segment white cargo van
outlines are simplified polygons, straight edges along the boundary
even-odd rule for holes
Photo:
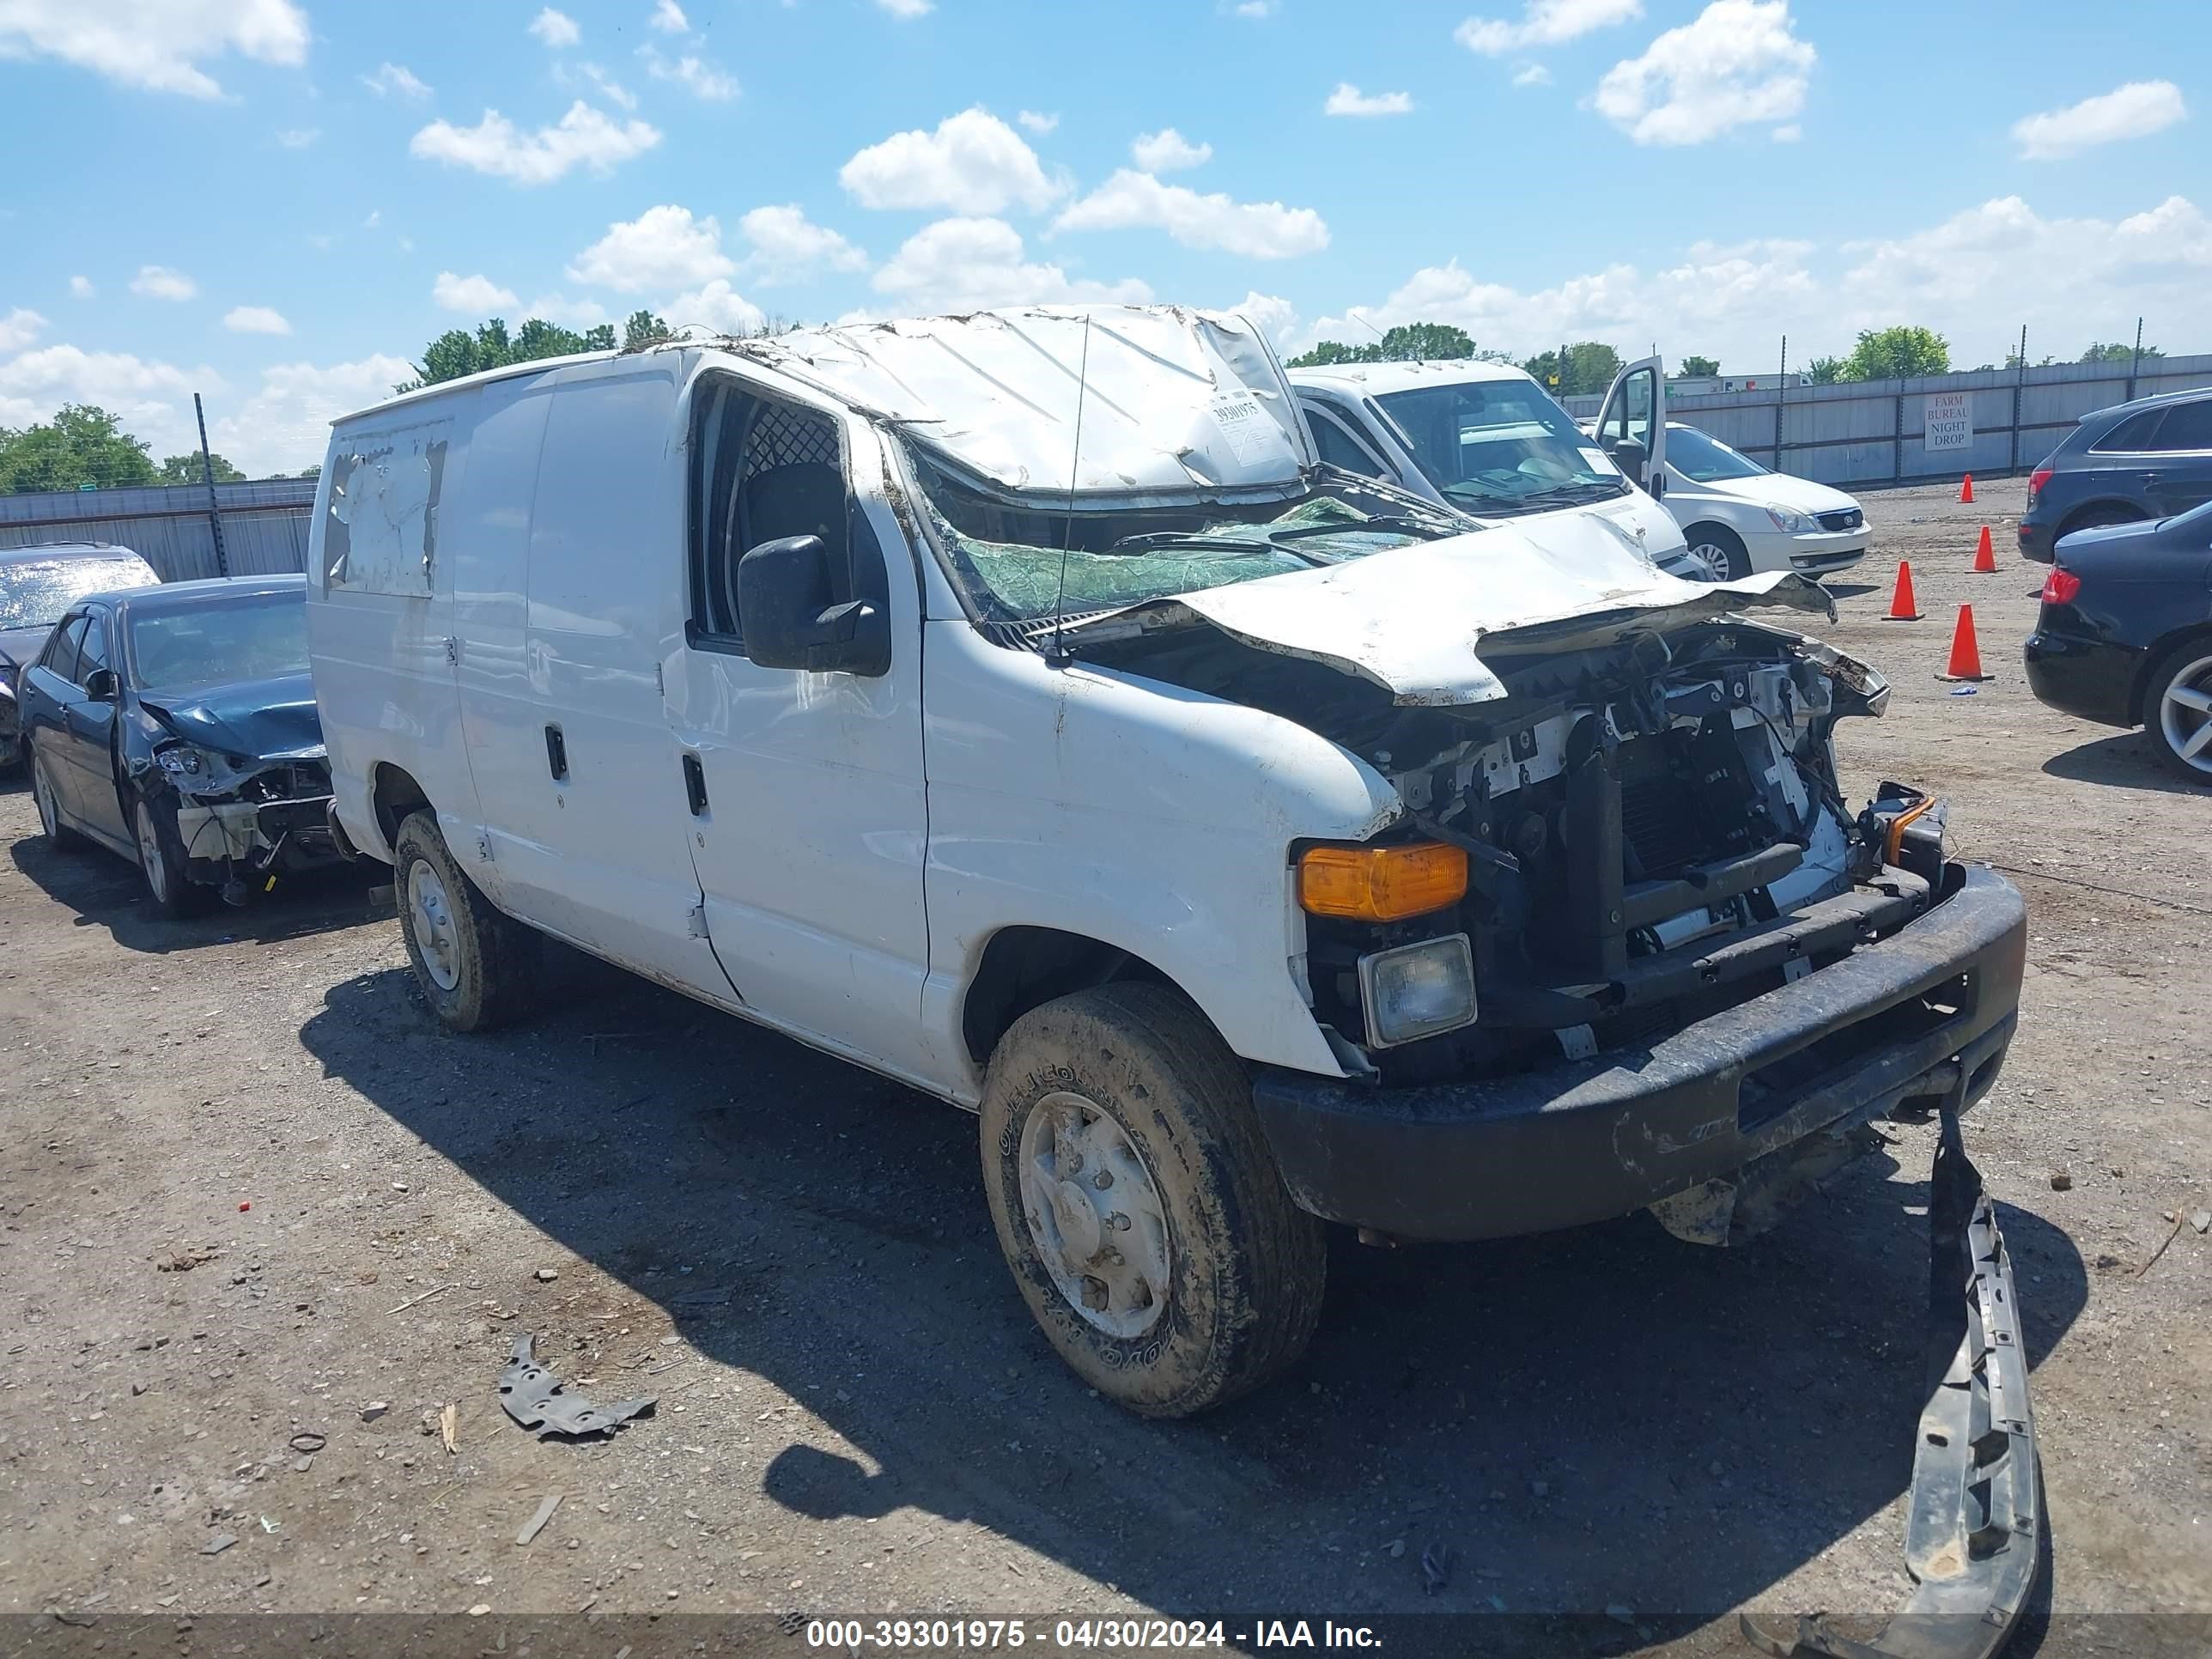
[[[1239,319],[1170,308],[1038,309],[702,342],[526,365],[414,392],[337,422],[322,477],[308,574],[313,668],[343,835],[393,867],[405,946],[432,1008],[461,1030],[526,1011],[532,943],[544,933],[980,1113],[982,1170],[999,1238],[1022,1293],[1061,1355],[1099,1390],[1142,1413],[1182,1414],[1255,1385],[1296,1357],[1319,1316],[1328,1219],[1378,1240],[1492,1237],[1658,1208],[1689,1237],[1728,1236],[1733,1174],[1798,1175],[1899,1104],[1978,1098],[2012,1034],[2025,928],[2017,896],[1996,877],[1945,861],[1939,816],[1902,793],[1856,815],[1843,803],[1828,739],[1837,717],[1880,713],[1887,690],[1863,664],[1734,612],[1765,601],[1824,607],[1818,586],[1788,574],[1703,586],[1659,574],[1636,543],[1571,514],[1479,532],[1416,495],[1322,464],[1274,355]]]

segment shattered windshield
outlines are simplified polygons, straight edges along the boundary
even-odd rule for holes
[[[1401,430],[1422,471],[1448,501],[1478,516],[1503,516],[1612,500],[1627,492],[1627,483],[1593,440],[1583,434],[1563,409],[1533,382],[1518,377],[1430,386],[1380,396],[1376,402]]]
[[[50,627],[78,599],[96,593],[137,586],[153,580],[151,571],[135,560],[78,558],[0,562],[0,630]]]
[[[308,660],[304,592],[284,592],[132,614],[130,623],[131,647],[139,686],[170,693],[307,672]]]
[[[1304,493],[1255,504],[1081,507],[1072,514],[1037,501],[1011,504],[971,489],[909,446],[907,457],[932,526],[973,606],[983,621],[1019,622],[1119,608],[1157,599],[1344,562],[1383,550],[1465,532],[1464,525],[1410,497],[1377,491],[1369,482],[1327,468],[1316,469]]]

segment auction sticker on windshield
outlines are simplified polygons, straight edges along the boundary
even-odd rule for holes
[[[1617,473],[1618,469],[1609,458],[1600,449],[1593,447],[1580,447],[1577,452],[1580,459],[1596,474],[1602,476]]]
[[[1267,430],[1270,423],[1255,399],[1247,392],[1218,394],[1211,400],[1210,411],[1229,444],[1233,455],[1240,465],[1249,465],[1263,458],[1268,446]]]

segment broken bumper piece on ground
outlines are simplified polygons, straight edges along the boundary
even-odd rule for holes
[[[1930,1180],[1931,1281],[1926,1402],[1920,1414],[1906,1528],[1905,1558],[1917,1586],[1905,1605],[1878,1633],[1856,1638],[1826,1614],[1805,1614],[1792,1621],[1746,1613],[1741,1625],[1752,1645],[1784,1659],[1988,1659],[2009,1640],[2037,1578],[2044,1528],[2039,1475],[2013,1275],[1990,1197],[1963,1149],[1955,1109],[1946,1109]]]
[[[500,1374],[498,1389],[501,1407],[512,1419],[542,1440],[554,1435],[579,1436],[615,1432],[632,1419],[653,1411],[657,1400],[649,1397],[602,1406],[566,1393],[561,1382],[534,1360],[534,1336],[526,1334],[516,1340],[510,1360]]]

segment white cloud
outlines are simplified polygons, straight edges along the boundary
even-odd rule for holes
[[[733,289],[727,280],[718,277],[690,291],[678,295],[661,308],[660,314],[675,328],[697,325],[715,332],[743,335],[757,331],[765,320],[762,310]]]
[[[518,314],[525,319],[537,319],[574,329],[589,329],[612,319],[605,307],[588,298],[570,298],[556,292],[542,295],[526,306],[518,307]]]
[[[1156,132],[1140,135],[1131,143],[1132,156],[1146,173],[1156,173],[1197,167],[1210,160],[1213,153],[1210,143],[1191,144],[1176,128],[1169,127]]]
[[[380,210],[372,210],[362,222],[362,228],[374,229],[379,228],[381,222]]]
[[[586,62],[572,66],[563,62],[554,66],[552,77],[556,85],[573,92],[594,90],[625,112],[635,110],[638,101],[637,95],[596,62]],[[641,49],[641,54],[653,50],[650,46]]]
[[[866,254],[838,233],[811,222],[797,204],[751,209],[738,220],[738,229],[752,251],[746,265],[764,284],[792,280],[823,268],[842,271],[865,270],[868,263]]]
[[[527,31],[550,49],[559,50],[574,46],[580,39],[580,29],[574,19],[550,6],[540,10],[527,27]]]
[[[0,352],[15,351],[30,343],[47,326],[47,319],[42,315],[27,308],[17,307],[0,319]]]
[[[679,35],[688,31],[690,25],[685,14],[676,0],[658,0],[648,22],[656,31]]]
[[[2182,121],[2188,114],[2181,90],[2171,81],[2157,80],[2126,83],[2112,91],[2065,107],[2023,118],[2010,131],[2023,158],[2033,160],[2062,159],[2100,144],[2146,136]]]
[[[1516,70],[1511,77],[1511,85],[1517,87],[1528,87],[1549,84],[1553,80],[1552,71],[1543,64],[1532,63],[1524,65]]]
[[[1789,334],[1793,362],[1847,351],[1858,331],[1911,321],[1948,336],[1956,363],[1998,361],[2025,321],[2033,355],[2075,356],[2093,339],[2128,337],[2136,317],[2193,318],[2212,270],[2212,217],[2179,195],[2147,210],[2115,220],[2043,218],[2016,196],[1991,200],[1919,230],[1875,240],[1823,244],[1798,240],[1757,241],[1723,246],[1700,243],[1655,266],[1613,265],[1528,290],[1487,280],[1455,262],[1418,270],[1379,303],[1353,308],[1376,329],[1425,319],[1459,325],[1481,346],[1523,356],[1563,340],[1606,340],[1632,357],[1655,339],[1670,358],[1692,350],[1716,356],[1738,373],[1775,364],[1780,335]],[[1359,321],[1347,314],[1319,319],[1298,331],[1297,340],[1372,338]]]
[[[7,0],[0,5],[0,58],[50,56],[128,85],[209,99],[222,95],[222,87],[198,64],[234,52],[255,61],[294,67],[305,64],[310,39],[307,18],[291,0]]]
[[[404,359],[379,353],[355,362],[321,366],[304,362],[272,366],[264,370],[259,387],[242,403],[219,414],[210,406],[210,444],[252,476],[285,476],[325,458],[331,420],[389,398],[394,386],[416,378],[414,368]],[[163,442],[155,442],[155,453],[170,453]],[[181,410],[188,424],[191,408],[187,398]],[[181,447],[197,447],[188,432]]]
[[[479,273],[464,276],[449,270],[441,270],[434,280],[431,294],[434,303],[444,310],[481,315],[513,307],[518,300],[515,293]]]
[[[720,224],[713,216],[696,219],[688,208],[665,204],[651,208],[634,221],[612,223],[601,239],[580,252],[566,269],[570,280],[629,293],[702,284],[734,273],[737,265],[721,249]]]
[[[933,132],[917,130],[901,132],[856,153],[840,170],[840,184],[863,206],[883,209],[946,208],[967,215],[994,215],[1017,203],[1039,211],[1066,192],[1066,182],[1048,178],[1036,154],[1012,129],[979,106],[942,120]]]
[[[1042,137],[1051,133],[1060,124],[1060,117],[1057,112],[1045,113],[1024,109],[1018,112],[1017,120],[1021,126],[1032,133]]]
[[[1455,34],[1455,40],[1472,52],[1493,56],[1534,47],[1557,45],[1641,16],[1643,9],[1640,0],[1528,0],[1519,22],[1471,17],[1461,22]]]
[[[1297,323],[1297,313],[1291,301],[1280,296],[1265,295],[1249,290],[1241,301],[1225,309],[1243,318],[1279,349],[1289,337]]]
[[[660,131],[640,119],[619,124],[595,108],[578,100],[557,124],[526,135],[496,111],[489,108],[476,127],[456,127],[441,118],[415,133],[410,145],[410,154],[503,178],[527,186],[553,183],[580,165],[601,176],[659,143]]]
[[[1773,128],[1771,136],[1773,142],[1784,143],[1796,143],[1802,140],[1803,134],[1802,126],[1795,122]]]
[[[1278,0],[1235,0],[1224,7],[1233,16],[1249,21],[1262,21],[1273,15],[1278,9]]]
[[[1054,230],[1115,229],[1148,226],[1164,229],[1176,241],[1190,247],[1218,249],[1250,258],[1275,258],[1316,252],[1328,246],[1328,226],[1314,209],[1289,208],[1278,202],[1241,204],[1221,193],[1200,194],[1184,186],[1166,185],[1150,174],[1121,168],[1089,195],[1070,205],[1054,220]]]
[[[1147,284],[1133,278],[1110,283],[1071,278],[1060,265],[1027,262],[1021,236],[1005,222],[988,217],[954,217],[934,222],[912,235],[874,275],[872,286],[904,312],[963,311],[991,307],[1088,300],[1142,303],[1152,297]]]
[[[395,94],[411,99],[418,99],[428,96],[433,89],[405,67],[388,62],[382,62],[375,73],[358,77],[362,84],[380,97]]]
[[[924,16],[934,9],[933,0],[876,0],[882,9],[895,18],[902,21],[910,21]]]
[[[87,300],[96,297],[97,290],[94,283],[86,276],[79,275],[70,276],[69,286],[72,297],[80,300]]]
[[[654,78],[677,82],[705,101],[728,101],[737,97],[741,88],[735,78],[699,56],[686,52],[672,60],[649,44],[640,50],[649,74]]]
[[[241,306],[230,310],[223,319],[224,327],[234,332],[288,336],[293,331],[289,320],[276,310],[267,307]]]
[[[1323,112],[1328,116],[1370,118],[1409,113],[1414,106],[1410,93],[1396,91],[1367,94],[1350,82],[1339,82],[1326,101]]]
[[[184,301],[196,298],[198,292],[197,284],[185,274],[164,266],[143,264],[130,285],[131,292],[142,296],[171,301]]]
[[[321,136],[320,129],[315,128],[279,130],[275,136],[279,145],[289,149],[304,149],[314,144]]]
[[[1741,124],[1786,121],[1802,109],[1808,76],[1818,57],[1813,46],[1793,36],[1787,0],[1713,0],[1691,23],[1664,32],[1641,56],[1618,63],[1604,75],[1594,96],[1596,109],[1639,144],[1680,145],[1702,143]]]

